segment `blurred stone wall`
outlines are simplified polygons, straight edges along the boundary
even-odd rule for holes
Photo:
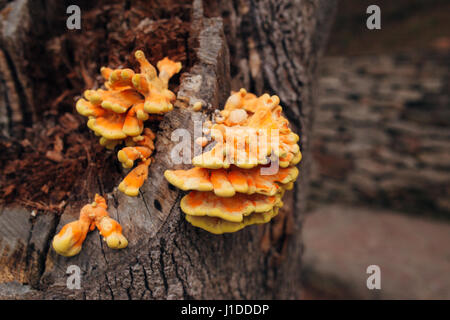
[[[331,202],[363,203],[432,215],[441,214],[449,218],[450,206],[450,125],[448,55],[440,53],[406,54],[348,57],[327,57],[323,59],[320,83],[319,107],[316,112],[314,134],[312,143],[314,159],[310,203],[311,207]]]

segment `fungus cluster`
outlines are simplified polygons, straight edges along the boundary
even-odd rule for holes
[[[170,78],[181,70],[182,66],[180,62],[174,62],[166,57],[157,63],[158,75],[156,70],[148,61],[142,51],[137,50],[135,56],[140,65],[140,73],[136,73],[130,69],[113,69],[105,67],[101,68],[101,73],[105,81],[105,89],[86,90],[83,97],[76,102],[76,109],[82,115],[88,117],[87,125],[100,139],[100,144],[111,150],[120,144],[125,143],[126,147],[118,152],[118,158],[124,168],[132,168],[137,160],[141,162],[129,173],[119,186],[119,190],[130,196],[137,196],[140,188],[146,179],[151,159],[150,157],[154,149],[153,141],[156,137],[149,128],[144,128],[144,122],[154,115],[161,115],[174,109],[172,103],[176,97],[174,93],[167,88]]]
[[[193,225],[215,234],[219,234],[237,231],[249,225],[267,223],[276,215],[283,204],[282,200],[285,190],[291,190],[299,172],[295,165],[301,161],[301,154],[298,144],[299,137],[290,130],[288,120],[282,116],[282,108],[278,97],[265,94],[259,97],[242,89],[229,97],[223,110],[215,116],[215,123],[207,122],[204,132],[210,135],[215,144],[208,150],[192,159],[194,168],[187,170],[168,170],[163,174],[171,184],[185,191],[191,191],[181,199],[181,209],[186,215],[186,220]],[[200,143],[205,146],[203,136]]]
[[[122,235],[122,228],[118,222],[111,218],[106,210],[107,208],[106,200],[101,196],[96,193],[94,202],[86,205],[81,209],[79,219],[65,225],[57,235],[53,238],[53,248],[58,254],[69,257],[76,255],[81,251],[82,245],[89,231],[93,231],[96,227],[109,247],[115,249],[121,249],[127,247],[128,243],[127,239]]]

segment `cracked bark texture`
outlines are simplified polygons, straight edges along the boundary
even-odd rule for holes
[[[150,167],[148,179],[138,197],[132,198],[115,191],[107,194],[110,215],[122,224],[130,245],[125,250],[113,251],[106,246],[96,231],[89,234],[79,255],[71,258],[60,257],[49,249],[52,236],[65,224],[77,218],[80,208],[78,204],[68,205],[60,218],[47,214],[32,218],[27,210],[19,207],[0,208],[0,298],[57,299],[295,299],[300,295],[302,241],[301,228],[307,193],[309,152],[308,141],[313,115],[316,67],[335,8],[334,1],[317,0],[277,1],[195,1],[193,5],[189,45],[196,47],[197,62],[193,67],[182,74],[176,109],[165,116],[158,131],[155,161]],[[304,157],[300,166],[301,175],[295,189],[285,196],[285,207],[269,225],[248,227],[236,233],[217,236],[193,227],[185,221],[178,203],[184,193],[168,185],[162,174],[166,169],[177,167],[171,163],[170,152],[176,143],[171,140],[171,133],[178,128],[186,128],[193,132],[193,121],[207,118],[213,110],[222,107],[231,88],[235,90],[241,87],[258,94],[265,92],[278,95],[295,131],[301,135],[301,146]],[[0,113],[0,123],[3,133],[14,134],[9,123],[33,121],[32,113],[24,119],[25,110],[33,110],[32,98],[27,94],[28,83],[33,80],[20,73],[18,49],[30,28],[25,24],[6,35],[4,29],[0,43]],[[67,277],[66,270],[69,265],[77,265],[82,269],[81,290],[69,290],[66,285]],[[200,100],[207,105],[203,112],[194,112],[185,106]],[[30,6],[29,1],[17,0],[15,6]],[[102,193],[102,187],[99,183],[91,188]],[[14,46],[10,38],[19,41]],[[13,74],[21,74],[22,79]]]

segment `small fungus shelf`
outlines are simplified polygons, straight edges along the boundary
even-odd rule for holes
[[[98,229],[109,247],[115,249],[121,249],[127,247],[128,243],[127,239],[122,235],[122,227],[118,222],[111,218],[106,210],[107,208],[106,200],[101,196],[96,193],[94,202],[86,205],[81,209],[79,219],[65,225],[57,235],[53,238],[53,248],[58,254],[69,257],[76,255],[81,251],[83,243],[89,231],[93,231],[96,227]]]

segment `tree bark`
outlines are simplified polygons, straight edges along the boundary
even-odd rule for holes
[[[82,201],[67,205],[61,217],[47,213],[32,219],[26,209],[17,206],[0,208],[0,298],[86,299],[296,299],[300,296],[302,242],[301,237],[301,224],[307,196],[309,151],[308,140],[313,116],[316,68],[335,7],[334,1],[319,0],[277,1],[203,1],[195,0],[192,5],[189,37],[185,45],[195,52],[192,67],[181,75],[175,110],[167,114],[160,124],[157,136],[155,160],[149,168],[149,176],[138,198],[128,197],[115,190],[107,194],[110,215],[121,223],[125,235],[129,241],[128,248],[116,252],[107,248],[96,231],[89,234],[79,255],[69,258],[59,256],[49,247],[53,236],[65,224],[77,218]],[[171,139],[172,132],[180,127],[193,131],[193,119],[207,119],[214,110],[222,107],[230,92],[242,87],[257,94],[268,93],[277,94],[295,132],[300,133],[303,158],[300,167],[301,174],[295,188],[284,197],[285,206],[271,224],[246,228],[236,233],[217,236],[193,227],[185,221],[178,203],[184,193],[169,186],[163,175],[164,170],[175,167],[170,160],[170,152],[175,143]],[[21,135],[14,128],[16,123],[30,124],[37,119],[37,107],[32,93],[33,77],[27,73],[20,54],[21,44],[26,42],[34,23],[13,27],[14,20],[31,12],[51,18],[50,6],[32,7],[31,1],[17,0],[13,2],[13,14],[4,19],[0,45],[0,128],[5,136]],[[69,265],[77,265],[82,269],[81,290],[71,290],[66,287],[66,270]],[[203,112],[194,112],[186,106],[200,100],[207,106]],[[101,182],[89,187],[95,192],[105,194]]]

